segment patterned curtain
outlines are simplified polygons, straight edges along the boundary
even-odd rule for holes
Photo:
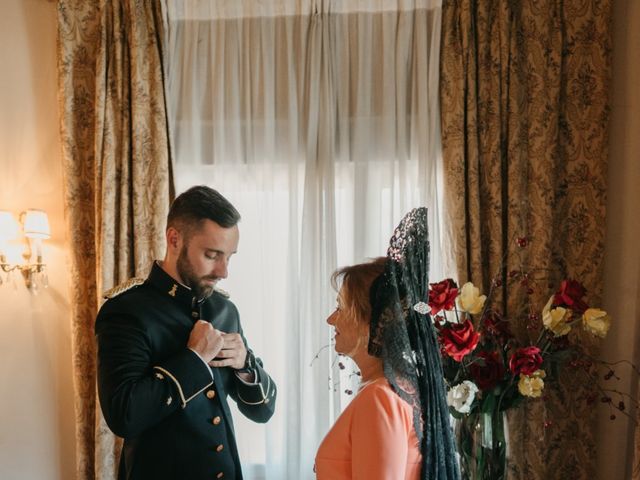
[[[58,50],[59,94],[68,228],[71,245],[73,363],[76,397],[77,479],[115,479],[121,442],[108,430],[101,414],[96,395],[96,352],[93,327],[102,291],[132,276],[146,276],[152,260],[164,253],[164,226],[173,192],[165,99],[164,62],[165,27],[164,8],[160,0],[58,0]]]
[[[471,280],[485,292],[496,275],[503,280],[498,296],[519,337],[524,338],[526,318],[520,318],[514,313],[521,296],[506,288],[509,271],[520,267],[520,256],[529,269],[542,275],[544,288],[534,289],[532,301],[542,307],[560,280],[567,276],[578,279],[586,285],[590,302],[597,305],[602,294],[609,105],[608,92],[611,63],[611,0],[445,0],[443,7],[441,61],[441,99],[445,189],[460,282]],[[586,388],[568,374],[547,389],[544,400],[527,402],[510,414],[510,477],[518,479],[593,479],[595,456],[594,430],[595,410],[580,399]],[[528,248],[520,248],[515,240],[520,237],[528,237]]]

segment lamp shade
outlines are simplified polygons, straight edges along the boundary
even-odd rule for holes
[[[13,239],[17,237],[19,232],[19,227],[17,222],[12,214],[8,211],[0,210],[0,240],[9,240]]]
[[[47,213],[41,210],[30,209],[25,212],[23,228],[24,228],[24,234],[26,237],[38,239],[46,239],[50,238],[50,228]]]

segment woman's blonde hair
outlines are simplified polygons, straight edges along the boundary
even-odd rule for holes
[[[334,272],[331,279],[332,285],[336,291],[340,291],[343,304],[342,308],[346,310],[358,322],[369,324],[371,319],[371,313],[370,290],[373,283],[384,271],[385,267],[386,257],[378,257],[369,262],[354,265],[341,268]]]

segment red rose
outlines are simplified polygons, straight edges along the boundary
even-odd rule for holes
[[[586,289],[578,282],[574,280],[568,279],[562,281],[560,288],[554,297],[553,304],[555,306],[560,306],[568,308],[579,314],[585,313],[584,312],[589,306],[581,299],[586,293]]]
[[[431,283],[430,286],[428,303],[431,308],[431,316],[442,310],[452,310],[455,305],[455,300],[458,293],[458,289],[456,283],[451,279],[446,279],[437,283]]]
[[[441,344],[445,353],[459,363],[462,358],[474,350],[479,340],[480,334],[474,330],[473,325],[468,319],[463,323],[448,323],[438,326]]]
[[[490,352],[485,351],[478,353],[477,357],[483,360],[483,364],[477,363],[470,364],[470,373],[476,384],[480,389],[484,391],[492,389],[497,383],[503,379],[505,370],[501,357],[498,352],[494,351]]]
[[[526,375],[530,375],[534,372],[539,369],[543,362],[540,349],[535,346],[528,346],[530,347],[519,348],[511,357],[509,363],[509,368],[514,375],[522,374]]]

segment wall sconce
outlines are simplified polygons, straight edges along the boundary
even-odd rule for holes
[[[36,292],[39,287],[48,288],[48,278],[46,272],[46,265],[43,261],[42,250],[42,240],[50,238],[50,229],[47,213],[41,210],[29,209],[19,215],[24,239],[20,237],[20,227],[11,212],[0,210],[0,268],[6,275],[6,280],[13,280],[14,271],[20,271],[29,290]],[[0,286],[4,283],[0,273]],[[20,261],[20,252],[22,257]]]

